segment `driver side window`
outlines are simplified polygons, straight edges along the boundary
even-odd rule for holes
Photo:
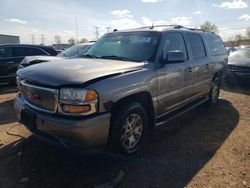
[[[171,51],[180,51],[184,52],[186,59],[187,57],[186,48],[185,43],[183,37],[181,33],[167,33],[165,39],[165,41],[163,49],[163,58],[166,59],[167,59],[168,52]]]

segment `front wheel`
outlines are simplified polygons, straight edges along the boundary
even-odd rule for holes
[[[116,114],[112,123],[111,128],[109,144],[112,148],[114,150],[127,154],[131,154],[137,152],[140,148],[145,137],[147,128],[148,126],[148,119],[147,114],[143,106],[139,103],[132,103],[125,106],[121,109],[121,111]]]
[[[218,104],[220,91],[220,81],[219,77],[215,77],[212,82],[212,83],[209,95],[209,106],[212,106]]]

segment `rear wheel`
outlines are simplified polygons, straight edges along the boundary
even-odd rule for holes
[[[218,104],[220,91],[220,81],[219,77],[215,77],[212,82],[212,83],[209,95],[209,106],[212,106]]]
[[[148,125],[148,121],[147,114],[143,106],[139,103],[132,103],[123,107],[120,112],[117,113],[114,118],[111,127],[110,137],[109,141],[109,145],[111,148],[113,150],[125,153],[126,154],[131,154],[137,152],[140,148],[145,137]]]

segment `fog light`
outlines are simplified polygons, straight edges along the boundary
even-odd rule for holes
[[[62,108],[65,113],[71,113],[78,114],[87,113],[91,110],[91,106],[89,105],[63,105],[63,106]]]

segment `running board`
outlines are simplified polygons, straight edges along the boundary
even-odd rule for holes
[[[166,124],[180,116],[193,109],[199,106],[205,102],[210,98],[206,97],[205,98],[199,99],[192,102],[184,106],[179,109],[169,113],[164,116],[159,118],[156,123],[156,126],[158,126]]]

